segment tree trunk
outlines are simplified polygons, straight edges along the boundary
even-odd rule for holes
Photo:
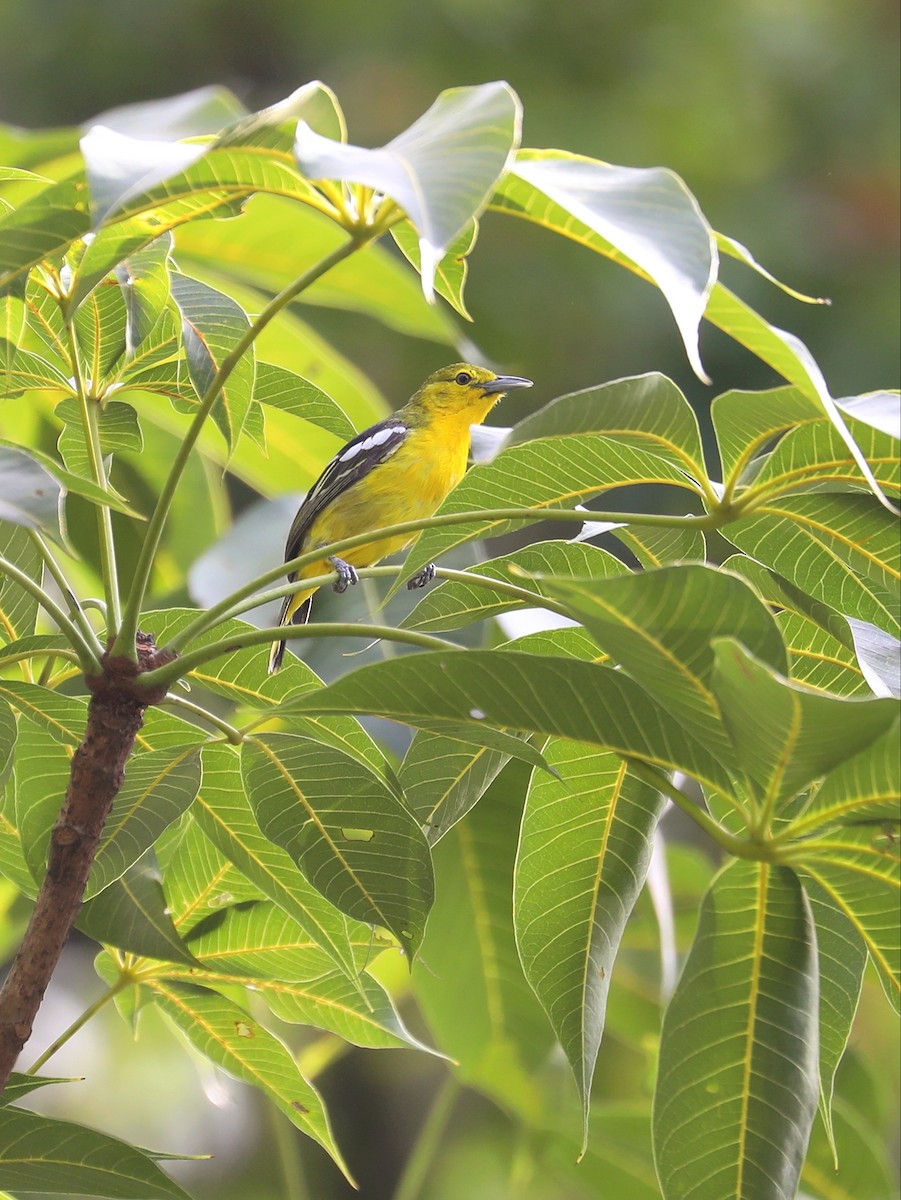
[[[73,757],[65,801],[51,835],[47,869],[27,930],[0,993],[0,1095],[26,1041],[30,1037],[34,1020],[56,965],[81,907],[83,895],[110,808],[123,783],[126,762],[131,753],[147,706],[162,699],[164,695],[134,686],[137,675],[172,659],[156,652],[152,638],[139,633],[137,643],[139,662],[104,655],[102,675],[86,681],[92,692],[85,735]]]

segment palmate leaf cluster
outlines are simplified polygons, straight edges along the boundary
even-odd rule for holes
[[[269,1016],[360,1047],[429,1050],[520,1123],[535,1177],[590,1196],[601,1178],[621,1196],[785,1197],[822,1191],[832,1166],[826,1138],[807,1152],[817,1110],[832,1142],[832,1093],[868,963],[899,1008],[899,687],[898,398],[889,392],[835,402],[806,347],[765,320],[717,280],[720,251],[757,266],[745,248],[712,230],[683,182],[669,171],[623,169],[562,152],[519,148],[520,103],[505,83],[445,92],[425,116],[379,151],[351,146],[335,96],[312,84],[268,110],[234,119],[232,100],[198,110],[197,138],[144,140],[102,124],[53,146],[0,132],[0,393],[0,744],[3,759],[0,870],[26,898],[34,897],[88,707],[83,675],[129,619],[182,656],[162,673],[169,698],[149,710],[95,861],[78,927],[99,944],[97,969],[128,1021],[155,1005],[210,1062],[255,1087],[347,1171],[320,1095]],[[185,577],[231,520],[222,471],[265,499],[299,488],[345,438],[384,411],[374,386],[291,307],[262,327],[270,298],[331,255],[335,265],[302,298],[371,315],[392,331],[454,345],[470,254],[484,213],[513,215],[577,241],[658,285],[698,375],[702,316],[747,346],[786,380],[769,392],[727,392],[712,403],[716,449],[704,448],[693,410],[675,384],[654,373],[559,397],[497,437],[410,551],[393,587],[435,559],[440,581],[381,636],[419,647],[347,671],[327,685],[300,659],[267,676],[265,638],[243,616],[278,575],[277,537],[267,576],[231,592],[205,614],[187,599]],[[183,1196],[146,1151],[11,1105],[0,1114],[0,1188],[120,1196]],[[591,1088],[605,1024],[636,1049],[658,1039],[657,1085],[617,1107]],[[661,1003],[644,889],[648,875],[660,919],[675,897],[679,917],[664,943],[688,956],[671,1000]],[[720,870],[662,842],[658,824],[673,803],[699,823]],[[501,555],[482,547],[467,570],[445,569],[446,555],[543,520],[559,535]],[[642,486],[641,512],[582,512],[613,491]],[[167,493],[179,445],[207,409],[212,417]],[[370,733],[369,714],[414,731],[401,750]],[[539,607],[560,626],[524,634],[516,618]],[[878,1195],[888,1170],[875,1157],[862,1195]],[[6,1102],[50,1080],[15,1075]],[[163,493],[165,530],[148,520]],[[354,632],[323,624],[311,637]],[[556,1041],[576,1082],[558,1070]]]

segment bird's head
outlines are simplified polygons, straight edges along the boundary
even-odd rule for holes
[[[411,404],[431,411],[440,410],[443,414],[464,416],[472,423],[480,422],[506,391],[532,386],[532,381],[522,377],[498,375],[484,367],[466,363],[454,363],[431,374],[411,400]]]

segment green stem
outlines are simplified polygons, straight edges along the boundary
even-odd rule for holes
[[[140,615],[152,568],[175,492],[206,420],[237,363],[272,319],[298,295],[332,268],[380,234],[381,230],[372,229],[356,232],[345,242],[293,281],[269,302],[225,357],[200,402],[199,407],[176,454],[147,527],[144,540],[134,572],[132,584],[112,653],[136,659],[135,639]]]
[[[69,321],[67,328],[69,355],[81,414],[84,437],[92,478],[99,487],[106,491],[109,485],[104,465],[99,433],[99,419],[100,407],[97,400],[89,399],[85,387],[73,323]],[[111,509],[105,505],[96,505],[102,576],[108,616],[108,633],[114,633],[118,628],[121,616],[119,590]]]
[[[78,655],[78,659],[86,673],[92,675],[100,673],[100,664],[94,650],[84,639],[80,631],[58,604],[28,575],[6,559],[0,556],[0,574],[5,574],[35,598],[57,625]]]
[[[161,703],[162,706],[176,707],[188,712],[207,722],[224,733],[231,744],[240,745],[245,739],[243,733],[237,728],[200,705],[186,699],[187,698],[168,693]]]
[[[282,1193],[284,1200],[308,1200],[309,1195],[299,1148],[299,1135],[296,1129],[271,1101],[266,1106],[276,1146],[283,1179],[284,1189]]]
[[[298,571],[305,566],[364,544],[405,534],[457,524],[489,521],[498,523],[509,520],[532,521],[547,520],[584,524],[586,520],[603,521],[668,528],[713,529],[722,521],[718,513],[684,516],[599,512],[575,509],[504,508],[438,515],[394,524],[375,531],[369,530],[310,551],[266,572],[239,588],[201,614],[170,639],[167,649],[176,651],[228,613],[236,605],[266,585]]]
[[[374,641],[383,638],[430,650],[461,651],[462,647],[455,643],[429,635],[382,625],[347,623],[320,623],[312,625],[290,625],[251,629],[191,651],[170,663],[139,675],[135,682],[137,688],[156,688],[170,685],[178,678],[186,675],[211,660],[239,650],[280,640],[298,640],[306,638],[346,636],[367,638]]]
[[[461,1091],[460,1085],[453,1076],[448,1076],[442,1084],[423,1123],[393,1196],[393,1200],[419,1200],[429,1171],[442,1144],[450,1117]]]
[[[662,772],[639,760],[631,758],[626,759],[631,772],[668,797],[692,820],[710,836],[724,850],[735,857],[760,861],[771,861],[775,857],[771,852],[771,844],[737,837],[725,830]]]
[[[66,602],[71,616],[98,658],[102,652],[102,645],[82,606],[79,602],[66,576],[43,537],[36,530],[31,530],[30,535],[43,561],[48,572],[54,580]]]
[[[77,1018],[33,1063],[26,1073],[32,1076],[113,998],[131,984],[131,979],[125,975],[121,975],[116,983],[112,985]]]
[[[529,589],[471,571],[437,568],[435,579],[459,582],[496,591],[536,607],[542,607],[565,616],[571,615],[564,605]],[[253,595],[221,613],[215,613],[214,609],[206,610],[198,620],[194,622],[177,636],[177,646],[195,640],[213,626],[237,617],[262,605],[290,594],[298,589],[295,581]],[[389,565],[358,569],[357,574],[361,580],[385,577],[395,577],[405,571],[403,566]],[[326,575],[304,579],[304,588],[325,586],[337,580],[337,572]],[[188,628],[193,630],[189,639],[183,637]]]

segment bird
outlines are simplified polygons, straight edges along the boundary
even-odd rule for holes
[[[497,374],[486,368],[468,363],[454,363],[432,373],[404,406],[385,419],[357,434],[333,457],[305,497],[291,525],[285,548],[286,563],[306,552],[361,533],[432,515],[465,474],[469,454],[471,425],[480,424],[507,391],[533,386],[531,379]],[[337,571],[334,590],[340,594],[358,582],[357,568],[373,566],[384,558],[409,546],[419,534],[401,534],[356,546],[343,557],[329,555],[287,575],[294,582]],[[315,587],[301,587],[284,598],[277,625],[304,624],[309,620]],[[407,582],[408,589],[423,587],[434,578],[435,564],[430,564]],[[273,642],[269,660],[270,675],[281,667],[287,642]]]

